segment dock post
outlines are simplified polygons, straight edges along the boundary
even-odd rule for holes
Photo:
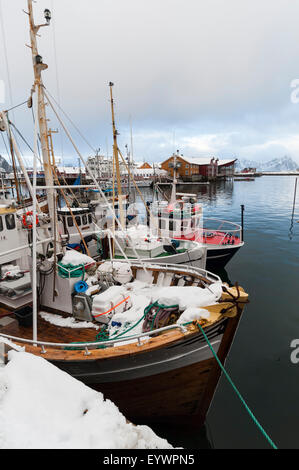
[[[241,233],[242,243],[244,240],[244,211],[245,207],[242,203],[241,206]]]

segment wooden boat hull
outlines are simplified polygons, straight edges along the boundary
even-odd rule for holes
[[[35,346],[32,337],[32,327],[23,326],[14,321],[9,325],[5,317],[0,333],[15,341],[23,337],[26,345],[26,351],[41,356],[83,383],[103,393],[106,398],[111,399],[131,422],[139,423],[186,422],[200,426],[203,424],[219,379],[221,370],[196,320],[187,324],[183,328],[176,325],[170,325],[170,329],[152,333],[154,336],[140,337],[123,341],[117,338],[113,348],[113,343],[98,343],[94,328],[71,329],[53,325],[40,317],[38,324],[38,338],[45,347]],[[241,288],[222,285],[221,301],[206,307],[210,313],[207,320],[202,320],[205,334],[220,360],[224,362],[231,346],[244,306],[248,299],[248,294]],[[201,270],[195,268],[191,269],[174,265],[158,266],[149,266],[153,283],[157,283],[161,272],[172,276],[171,285],[176,285],[183,277],[185,283],[200,286],[202,282],[208,287],[217,277],[210,273],[202,274]],[[131,266],[134,279],[138,280],[139,275],[143,273],[141,264],[136,263]],[[165,282],[171,282],[165,276]],[[51,307],[43,305],[42,309]]]
[[[204,422],[220,376],[221,370],[203,336],[199,331],[166,347],[152,351],[148,351],[135,355],[119,357],[113,359],[88,361],[51,361],[55,365],[92,388],[103,393],[106,399],[112,400],[126,417],[135,423],[187,423],[200,427]],[[232,318],[224,318],[216,324],[205,330],[212,345],[223,363],[232,343],[242,310],[241,306],[236,317]]]

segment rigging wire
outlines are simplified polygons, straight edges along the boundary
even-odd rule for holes
[[[32,148],[18,129],[10,120],[9,123],[15,130],[21,138],[23,141],[28,147],[31,151],[33,154],[34,152]]]
[[[4,138],[3,132],[1,132],[2,139],[6,150],[7,155],[9,158],[10,152],[9,154],[8,148],[6,142]]]
[[[61,104],[60,93],[59,77],[58,68],[57,51],[56,42],[55,21],[54,22],[52,18],[53,43],[54,56],[55,64],[56,84],[57,92],[57,96],[59,105]],[[63,155],[64,155],[63,138],[63,134],[62,129],[60,123],[59,125],[60,138],[61,150],[61,160],[62,166],[64,166]],[[53,14],[54,8],[54,4],[53,0],[51,0],[51,8]]]
[[[76,130],[81,137],[96,155],[96,149],[92,146],[81,132],[68,115],[62,108],[57,101],[45,86],[44,87],[45,89],[49,95],[53,100],[60,110],[66,117],[72,125]]]
[[[58,113],[46,92],[44,92],[47,102],[50,106],[56,117],[61,124],[66,134],[83,164],[92,180],[93,180],[95,185],[99,191],[102,197],[109,209],[113,217],[113,219],[117,224],[122,233],[126,233],[123,231],[126,230],[122,226],[110,204],[107,199],[101,188],[89,167],[72,138],[69,132]],[[133,243],[132,248],[136,257],[140,263],[145,273],[148,274],[144,263],[137,252]],[[109,231],[115,242],[119,248],[126,260],[129,262],[129,260],[118,242],[116,237]]]
[[[34,151],[30,145],[22,134],[16,126],[10,121],[9,122],[9,123],[14,129],[33,154],[34,154]],[[17,141],[15,133],[14,132],[14,137],[18,145],[19,149],[21,148],[20,147]],[[20,151],[25,161],[26,161],[24,156],[20,149]],[[41,163],[41,160],[38,155],[39,162]],[[28,162],[25,163],[28,165]]]
[[[23,105],[28,103],[28,100],[27,100],[23,102],[10,108],[6,110],[8,112],[13,110]]]
[[[2,0],[0,0],[0,19],[2,35],[2,40],[4,49],[4,53],[6,66],[7,79],[8,83],[9,93],[10,103],[11,107],[13,107],[12,90],[10,74],[9,66],[7,49],[5,33],[3,18],[2,4]]]
[[[11,127],[11,133],[13,136],[15,140],[20,153],[27,167],[29,167],[32,165],[29,165],[27,159],[24,155],[21,149],[21,147],[17,138],[16,134]],[[12,124],[11,122],[10,124]]]

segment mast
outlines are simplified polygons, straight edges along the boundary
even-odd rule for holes
[[[48,137],[49,133],[48,130],[46,112],[45,108],[44,89],[42,78],[42,71],[48,68],[48,66],[42,62],[42,57],[39,55],[37,45],[37,35],[40,28],[50,24],[51,14],[49,10],[45,8],[44,13],[46,23],[38,25],[35,25],[34,21],[32,4],[32,0],[27,0],[28,4],[28,11],[30,31],[30,37],[34,76],[34,85],[32,92],[37,91],[37,95],[38,107],[36,119],[38,119],[42,156],[44,169],[45,181],[48,205],[51,224],[51,232],[54,239],[58,239],[55,233],[57,230],[57,224],[54,219],[57,217],[54,205],[55,193],[53,175],[52,171]]]
[[[16,188],[17,200],[20,205],[21,200],[20,193],[18,178],[17,173],[15,158],[15,155],[12,141],[11,130],[9,126],[8,138],[9,136],[10,154],[11,152],[12,163],[14,176]]]
[[[132,170],[131,173],[134,180],[134,162],[133,143],[132,126],[132,119],[130,115],[130,118],[130,155],[130,162],[132,166]],[[134,190],[133,195],[133,201],[135,204],[136,200],[136,193]]]
[[[126,143],[125,148],[126,146],[127,160],[129,170],[131,170],[131,158],[130,153],[128,149],[128,145]],[[130,199],[131,187],[131,180],[130,175],[128,170],[127,182],[128,184],[128,193]]]
[[[120,212],[120,222],[123,229],[125,229],[125,223],[123,211],[122,193],[120,175],[120,171],[118,155],[118,149],[117,138],[118,132],[116,129],[115,123],[114,104],[112,93],[112,87],[115,85],[111,82],[109,83],[110,91],[111,110],[112,116],[113,138],[113,157],[116,173],[118,193],[118,205]]]
[[[100,157],[100,149],[99,147],[96,151],[96,155],[95,157],[96,161],[95,162],[97,170],[97,176],[99,182],[101,178],[100,167],[100,161],[99,163]]]
[[[58,130],[54,130],[50,128],[48,131],[48,143],[50,155],[52,159],[51,164],[54,169],[56,166],[54,151],[53,142],[52,134],[54,133],[58,133]]]
[[[173,177],[172,190],[170,202],[172,204],[175,202],[176,198],[176,182],[177,184],[176,174],[177,165],[176,158],[177,156],[174,152],[173,157]]]

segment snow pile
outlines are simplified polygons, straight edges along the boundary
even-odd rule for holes
[[[43,311],[39,312],[40,316],[46,321],[52,324],[60,327],[77,328],[92,328],[99,329],[99,326],[96,325],[91,322],[83,321],[76,321],[76,319],[72,317],[62,317],[61,315],[53,314],[46,312],[41,312]]]
[[[120,238],[126,238],[128,235],[132,241],[133,240],[137,241],[141,238],[152,238],[150,234],[150,232],[149,228],[145,225],[138,224],[138,226],[127,227],[126,231],[116,231],[116,235]]]
[[[211,316],[210,315],[209,311],[203,308],[193,307],[188,307],[183,313],[178,320],[178,324],[182,324],[190,322],[194,320],[207,319]]]
[[[179,323],[184,323],[202,318],[208,318],[209,312],[201,308],[217,303],[222,294],[222,281],[213,283],[207,288],[203,288],[192,286],[174,286],[162,287],[150,285],[139,280],[135,281],[125,285],[130,294],[132,302],[132,307],[124,312],[115,314],[112,318],[112,322],[120,324],[115,327],[111,323],[109,326],[110,339],[115,334],[119,334],[134,326],[127,334],[124,334],[123,339],[124,337],[142,333],[142,329],[143,321],[137,323],[142,317],[147,306],[157,301],[161,305],[179,305],[179,309],[183,312],[179,319]]]
[[[115,262],[105,261],[105,262],[101,264],[98,268],[97,272],[98,272],[100,276],[102,272],[102,274],[108,273],[112,274],[114,280],[122,284],[129,282],[132,278],[132,272],[131,267],[129,263],[119,262]]]
[[[153,249],[164,245],[157,237],[152,235],[148,227],[142,224],[135,226],[127,227],[126,231],[117,231],[116,234],[117,239],[120,244],[122,248],[126,247],[146,250]]]
[[[74,250],[67,250],[61,261],[62,264],[65,265],[71,264],[75,266],[77,266],[81,264],[88,264],[95,263],[95,261],[90,257]]]
[[[158,301],[158,303],[166,305],[171,305],[175,303],[174,298],[179,305],[180,310],[185,310],[190,307],[204,307],[213,304],[220,299],[222,292],[222,281],[211,284],[208,288],[203,288],[192,286],[184,286],[154,287],[151,288],[152,296],[152,301]]]
[[[117,449],[169,449],[173,447],[165,440],[160,438],[147,426],[135,426],[127,421],[112,402],[104,399],[102,394],[91,389],[43,359],[25,352],[10,351],[9,355],[10,361],[0,372],[0,448],[47,448],[54,449],[58,448]]]

